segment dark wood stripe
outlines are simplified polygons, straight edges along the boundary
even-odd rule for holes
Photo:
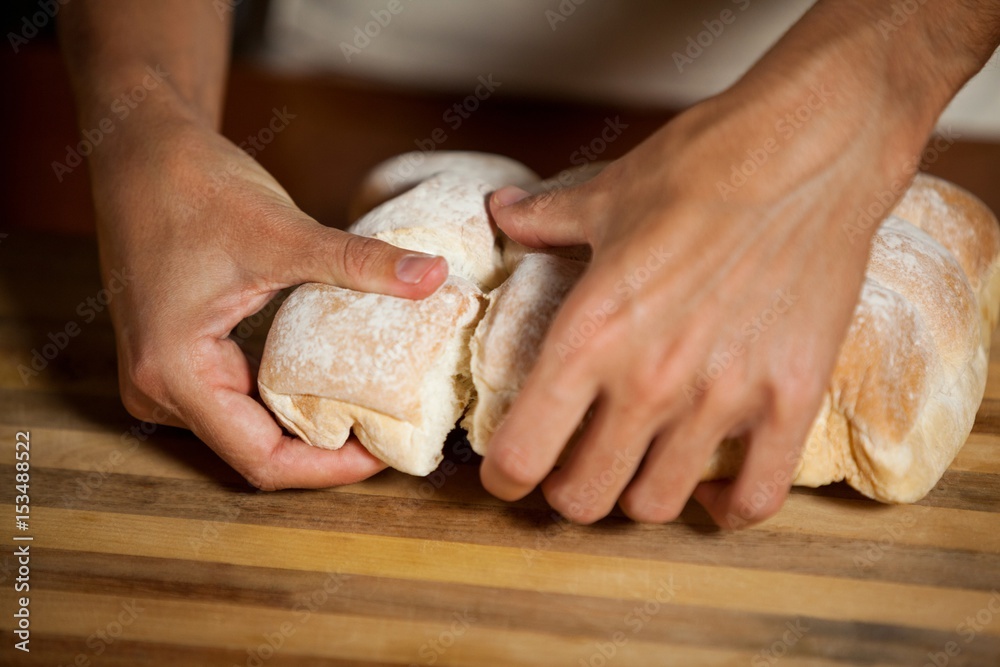
[[[1000,399],[996,399],[984,398],[978,410],[975,423],[973,429],[973,433],[986,434],[1000,434]],[[1000,340],[999,339],[993,347],[1000,348]]]
[[[246,650],[239,651],[208,647],[193,647],[166,643],[117,640],[96,657],[94,650],[88,650],[82,638],[46,633],[33,633],[31,643],[35,648],[28,655],[5,646],[0,651],[0,664],[21,667],[55,667],[59,665],[72,666],[77,656],[82,655],[92,667],[241,667],[247,665],[250,657]],[[398,667],[411,664],[407,662],[360,661],[355,659],[343,660],[336,658],[292,655],[279,650],[262,663],[268,667]]]
[[[646,642],[756,651],[769,645],[785,632],[788,618],[766,614],[750,614],[737,611],[637,601],[381,578],[356,575],[336,579],[333,595],[314,597],[330,579],[330,574],[205,563],[196,568],[180,560],[122,556],[109,559],[105,556],[57,549],[38,549],[36,571],[45,588],[115,596],[225,603],[290,610],[311,600],[314,612],[413,620],[448,624],[455,613],[469,612],[477,627],[531,631],[541,628],[554,635],[579,636],[591,641],[606,641],[616,630]],[[881,662],[916,665],[928,650],[956,639],[953,633],[866,623],[843,622],[803,617],[800,623],[809,630],[795,647],[795,656],[836,657],[850,664]],[[989,655],[1000,655],[1000,637],[982,636],[963,650],[965,662],[950,664],[973,664]]]
[[[926,497],[913,504],[918,506],[947,508],[983,512],[1000,513],[1000,475],[960,470],[948,470]],[[799,494],[875,503],[845,483],[837,483],[818,488],[796,487],[792,491]]]
[[[481,544],[588,554],[719,565],[765,570],[987,590],[1000,580],[1000,554],[975,553],[954,549],[896,544],[889,529],[879,540],[853,540],[806,533],[782,533],[760,530],[738,533],[713,530],[707,516],[696,506],[689,507],[681,522],[660,527],[637,525],[617,515],[588,528],[554,520],[539,496],[534,499],[535,507],[484,505],[473,508],[435,496],[438,502],[328,491],[286,491],[272,494],[253,492],[244,487],[227,488],[204,482],[111,474],[88,497],[79,496],[80,472],[45,468],[33,502],[45,506],[93,511],[170,517],[191,520],[191,553],[218,528],[210,522],[225,522]],[[466,483],[479,485],[473,469],[459,471],[470,477]]]

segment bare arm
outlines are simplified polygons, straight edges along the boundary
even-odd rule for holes
[[[354,441],[338,451],[319,450],[286,435],[256,399],[256,368],[228,335],[240,320],[260,310],[280,289],[305,282],[319,282],[419,299],[433,292],[448,275],[442,258],[416,255],[372,239],[365,239],[322,226],[298,209],[281,186],[248,154],[218,134],[227,61],[230,16],[217,16],[210,0],[75,0],[61,13],[61,35],[83,129],[109,126],[90,158],[102,271],[106,283],[114,272],[126,276],[127,288],[109,304],[115,329],[122,400],[131,414],[145,420],[188,427],[256,486],[266,489],[327,486],[358,481],[385,467]],[[291,110],[277,123],[294,122]]]
[[[803,443],[819,406],[860,291],[874,224],[862,224],[858,213],[880,199],[886,212],[902,194],[918,166],[920,152],[943,107],[1000,43],[1000,4],[994,0],[919,3],[821,0],[734,87],[686,111],[586,185],[533,198],[512,188],[499,191],[491,203],[498,224],[515,239],[534,246],[591,243],[595,261],[558,313],[534,371],[490,447],[482,468],[484,486],[503,499],[520,498],[540,483],[551,505],[571,519],[588,523],[606,515],[618,500],[627,514],[642,521],[672,521],[693,494],[722,526],[736,527],[771,516],[784,502]],[[744,466],[733,482],[697,485],[701,473],[720,439],[741,436],[748,444]],[[590,407],[594,414],[565,465],[552,471],[560,451]],[[614,287],[641,267],[649,278],[624,297]],[[755,326],[781,295],[787,296],[772,324]],[[702,377],[713,362],[725,370],[706,383]],[[597,311],[607,316],[595,332],[590,316]],[[581,345],[578,331],[594,331]]]
[[[111,0],[70,2],[60,13],[60,39],[76,97],[81,127],[91,127],[106,114],[114,99],[140,84],[149,69],[166,73],[164,85],[150,92],[151,101],[165,110],[217,130],[220,125],[230,42],[231,11],[216,12],[215,3],[202,0],[170,0],[150,3],[118,2]]]

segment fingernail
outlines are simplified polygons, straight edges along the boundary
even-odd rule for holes
[[[495,192],[494,197],[494,201],[501,207],[505,207],[516,203],[530,196],[530,193],[516,186],[506,186]]]
[[[419,254],[407,254],[398,260],[395,267],[395,272],[398,279],[405,283],[414,284],[420,283],[434,265],[437,259],[435,255]]]

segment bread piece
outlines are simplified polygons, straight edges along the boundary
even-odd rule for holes
[[[469,442],[475,452],[485,454],[486,446],[521,388],[540,351],[543,339],[565,296],[587,266],[582,263],[542,253],[532,253],[524,257],[508,280],[489,294],[486,312],[476,329],[471,341],[471,372],[476,396],[461,426],[467,429]]]
[[[518,161],[499,155],[468,151],[436,151],[431,153],[416,151],[393,157],[377,165],[367,174],[350,206],[349,219],[354,221],[381,204],[403,193],[439,173],[447,172],[473,178],[486,183],[491,191],[507,185],[513,185],[525,188],[533,187],[539,180],[539,176]]]
[[[843,480],[869,497],[885,502],[916,502],[935,486],[967,439],[985,390],[990,341],[1000,306],[1000,227],[990,210],[970,193],[942,180],[920,173],[873,239],[865,283],[824,400],[807,439],[803,455],[793,481],[796,485],[817,486]],[[730,477],[738,471],[743,455],[742,446],[729,440],[714,458],[704,478]]]
[[[813,487],[843,480],[864,494],[884,502],[916,502],[933,488],[968,437],[984,392],[990,339],[1000,305],[1000,226],[985,205],[958,187],[921,174],[874,237],[862,292],[823,402],[809,434],[793,483]],[[545,263],[526,270],[522,283],[509,282],[491,296],[487,318],[478,326],[473,341],[473,378],[481,397],[471,418],[465,418],[480,452],[525,379],[554,312],[554,300],[566,290],[537,278]],[[741,441],[723,441],[704,474],[703,479],[731,477],[739,471],[745,451]],[[517,274],[539,255],[526,254],[513,275]],[[518,340],[517,330],[527,332]]]
[[[471,394],[468,353],[469,339],[484,307],[481,291],[460,277],[452,277],[433,295],[421,301],[358,292],[320,284],[306,284],[297,289],[280,308],[267,339],[258,381],[261,396],[283,425],[311,445],[338,450],[352,432],[371,453],[394,468],[417,476],[431,473],[441,460],[444,440],[466,408]]]
[[[367,213],[347,230],[353,233],[379,239],[403,248],[442,256],[448,261],[450,274],[461,276],[486,291],[498,286],[507,276],[500,253],[495,230],[487,210],[487,198],[492,189],[491,184],[476,177],[443,171]]]
[[[923,497],[936,484],[971,432],[977,408],[984,393],[988,354],[981,344],[978,300],[955,257],[929,235],[903,219],[891,216],[874,236],[865,283],[855,314],[842,347],[823,408],[813,425],[795,483],[815,486],[843,479],[867,496],[886,502],[913,502]]]

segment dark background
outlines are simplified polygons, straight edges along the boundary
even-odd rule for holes
[[[387,87],[343,78],[277,74],[255,62],[254,55],[262,45],[267,0],[242,0],[237,6],[234,53],[224,121],[224,133],[238,144],[267,124],[274,108],[286,108],[297,117],[257,158],[292,195],[301,208],[326,224],[343,226],[350,196],[367,169],[388,156],[415,149],[414,141],[429,137],[436,127],[446,128],[441,115],[463,96]],[[65,160],[67,147],[79,141],[71,95],[51,20],[15,54],[7,33],[22,33],[24,19],[40,11],[39,0],[7,0],[0,9],[4,40],[0,47],[0,86],[5,96],[0,108],[0,228],[22,228],[74,234],[93,233],[87,169],[78,168],[58,183],[51,163]],[[442,149],[495,151],[519,159],[545,176],[568,167],[571,153],[599,132],[606,118],[619,115],[630,127],[601,158],[619,157],[678,111],[660,108],[629,108],[511,97],[500,92],[483,103],[479,110],[456,131],[450,131]],[[999,211],[1000,144],[959,141],[927,169],[964,186]]]

